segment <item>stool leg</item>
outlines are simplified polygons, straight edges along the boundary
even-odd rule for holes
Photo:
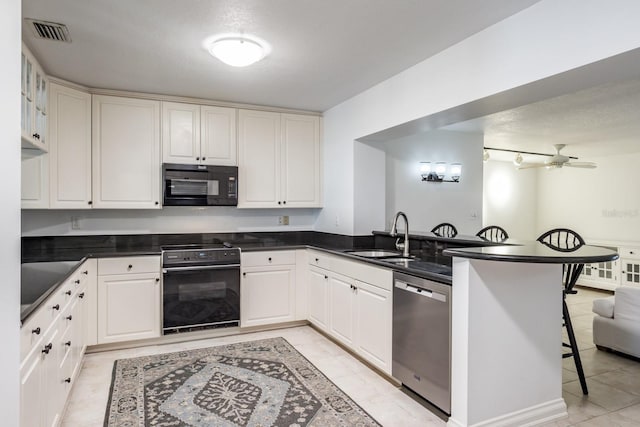
[[[566,327],[569,340],[573,357],[579,378],[582,390],[584,395],[588,395],[588,390],[578,349],[577,343],[575,337],[566,301],[563,298],[563,312],[565,327]]]

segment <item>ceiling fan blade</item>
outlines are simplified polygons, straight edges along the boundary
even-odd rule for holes
[[[548,166],[547,164],[543,163],[530,163],[526,164],[522,164],[516,168],[519,170],[524,169],[539,168]]]
[[[581,168],[585,168],[592,169],[597,167],[597,164],[592,162],[568,162],[564,164],[564,166]]]

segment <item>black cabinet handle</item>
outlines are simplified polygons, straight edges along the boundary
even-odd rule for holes
[[[84,271],[83,270],[82,274],[88,275],[88,270]]]
[[[128,267],[128,269],[132,269],[133,265],[132,267],[132,264],[129,264]]]
[[[59,304],[57,304],[51,307],[53,308],[51,309],[55,310],[59,310],[60,308]]]
[[[203,157],[202,160],[205,161],[206,159],[206,157]]]
[[[329,278],[328,277],[326,274],[324,277],[325,280]]]
[[[283,201],[283,204],[286,204],[286,201]]]
[[[42,351],[42,353],[46,354],[50,354],[49,353],[53,346],[52,343],[48,343],[50,344],[45,345]]]
[[[32,334],[39,335],[40,335],[41,331],[41,328],[40,327],[36,327],[36,328],[32,330]]]
[[[272,262],[272,258],[270,256],[268,259],[268,262]]]
[[[155,281],[158,282],[161,280],[158,278],[156,278]]]
[[[72,315],[70,315],[66,317],[66,321],[67,320],[71,321],[72,319]]]
[[[281,201],[278,201],[278,204],[281,205]]]
[[[81,293],[77,296],[81,299],[83,299],[85,295],[85,293],[83,292]]]
[[[71,378],[69,377],[65,379],[64,382],[69,383],[71,383]]]
[[[71,341],[68,341],[64,343],[64,345],[70,347],[71,345]]]
[[[158,201],[155,201],[155,204],[156,206],[160,204],[159,203]]]
[[[92,201],[88,201],[88,205],[92,205]]]
[[[319,262],[319,258],[315,258],[315,262]]]
[[[78,279],[73,282],[76,284],[80,284],[80,280]]]
[[[243,277],[246,277],[246,272],[244,272],[242,273]]]
[[[69,296],[72,294],[72,291],[68,290],[70,291],[66,291],[65,294]]]
[[[196,157],[196,160],[199,161],[200,159],[200,157]]]

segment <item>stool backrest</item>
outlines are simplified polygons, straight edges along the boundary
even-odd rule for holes
[[[562,228],[556,228],[542,234],[537,240],[539,242],[552,249],[562,252],[571,252],[576,250],[585,245],[585,242],[579,234],[573,230]],[[584,267],[584,264],[563,264],[563,282],[565,293],[575,294],[576,293],[573,289]]]
[[[441,237],[455,237],[458,233],[456,227],[449,223],[441,223],[433,228],[431,231],[432,232],[437,235]]]
[[[502,242],[508,238],[508,233],[502,227],[494,225],[490,225],[481,229],[476,235],[477,236],[489,241],[498,242]]]

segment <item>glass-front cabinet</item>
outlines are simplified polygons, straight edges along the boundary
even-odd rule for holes
[[[23,43],[22,47],[21,64],[21,118],[22,140],[22,148],[38,149],[43,151],[47,151],[46,139],[47,137],[47,109],[48,95],[47,97],[48,85],[47,79],[42,69],[29,50]]]

